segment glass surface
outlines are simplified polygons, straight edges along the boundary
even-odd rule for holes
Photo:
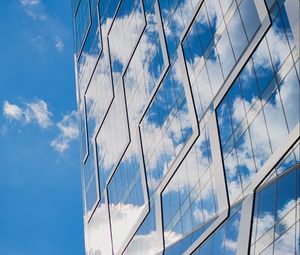
[[[238,237],[239,233],[239,226],[241,215],[241,206],[237,205],[232,211],[229,217],[210,237],[195,250],[192,254],[199,255],[204,255],[225,254],[236,254]]]
[[[91,143],[91,140],[95,138],[98,128],[102,122],[111,102],[113,99],[113,89],[111,83],[110,77],[108,75],[107,68],[104,63],[103,55],[99,60],[96,67],[88,87],[85,94],[85,100],[87,116],[87,122],[89,142]]]
[[[220,88],[229,75],[247,46],[254,36],[253,32],[247,36],[243,22],[244,21],[252,25],[252,29],[258,30],[260,22],[253,0],[247,0],[241,1],[240,5],[236,5],[236,1],[224,1],[220,2],[223,9],[223,13],[220,7],[218,0],[212,1],[205,1],[191,27],[188,31],[187,36],[183,43],[184,54],[190,80],[194,96],[198,118],[200,121],[210,105],[213,98],[218,92]],[[242,21],[240,13],[245,6],[251,8],[251,15],[244,15]]]
[[[166,39],[167,47],[171,62],[176,58],[177,54],[176,50],[180,41],[180,37],[192,15],[197,1],[193,0],[194,1],[178,0],[171,1],[165,0],[158,0],[160,6],[162,17],[162,21],[165,35]]]
[[[113,246],[115,252],[119,251],[122,244],[138,220],[143,208],[144,200],[141,176],[141,164],[138,157],[137,150],[138,149],[136,144],[131,143],[130,147],[128,148],[107,187],[109,204]]]
[[[179,239],[198,228],[203,230],[206,225],[203,225],[216,216],[218,212],[216,198],[216,192],[214,186],[214,171],[210,168],[211,164],[211,153],[207,127],[205,127],[188,155],[177,170],[168,184],[162,194],[162,208],[165,244],[167,248]]]
[[[105,197],[101,197],[101,201],[96,209],[94,214],[90,221],[86,226],[85,233],[86,237],[85,246],[87,254],[112,254],[112,246],[110,236],[109,215],[107,205],[103,202]]]
[[[220,62],[222,69],[224,77],[227,77],[232,69],[235,61],[232,49],[227,32],[225,30],[224,32],[220,38],[217,45],[216,45],[220,60]]]
[[[180,152],[184,145],[192,134],[192,125],[188,109],[182,78],[180,74],[179,61],[177,60],[171,67],[165,78],[160,86],[141,123],[140,127],[146,172],[149,191],[151,195],[157,187],[166,172],[173,162],[175,158]]]
[[[152,94],[158,79],[162,73],[163,69],[165,65],[162,53],[162,48],[158,30],[158,21],[156,15],[155,17],[154,5],[149,2],[145,9],[147,26],[133,55],[124,74],[124,78],[123,80],[125,89],[128,108],[129,122],[131,132],[135,132],[146,104]]]
[[[117,86],[120,78],[126,66],[128,59],[132,53],[138,40],[145,25],[145,20],[143,12],[143,7],[140,0],[125,0],[120,3],[117,12],[111,26],[108,38],[109,42],[112,70],[113,80],[114,86]]]
[[[95,206],[98,201],[99,197],[99,185],[97,172],[98,170],[95,164],[95,158],[94,156],[93,143],[91,149],[90,147],[90,152],[86,161],[83,167],[83,177],[84,183],[85,203],[85,210],[87,215],[91,215]]]
[[[80,51],[89,26],[91,21],[91,16],[90,11],[89,0],[80,0],[75,16],[75,36],[76,48],[76,52]]]
[[[150,210],[143,223],[142,223],[132,239],[129,244],[125,249],[123,253],[123,254],[132,255],[137,255],[141,254],[150,255],[158,253],[162,248],[162,242],[161,242],[159,234],[157,230],[154,204],[150,208]]]
[[[124,95],[122,87],[118,87],[120,88],[116,91],[115,97],[111,106],[96,137],[97,153],[98,166],[99,170],[100,185],[101,189],[104,189],[109,176],[118,163],[121,158],[122,154],[126,148],[129,142],[129,136],[125,102],[124,101]],[[116,144],[119,146],[110,146]]]
[[[86,115],[85,104],[82,102],[79,106],[79,119],[80,123],[79,127],[80,133],[79,131],[80,136],[81,154],[81,161],[82,163],[85,159],[88,153],[88,141],[87,130],[86,119]]]
[[[229,37],[232,38],[239,38],[239,40],[235,39],[231,41],[233,49],[235,56],[236,59],[240,59],[239,58],[245,49],[248,43],[244,28],[243,27],[240,14],[238,10],[236,10],[227,27],[228,29]],[[257,18],[252,20],[252,22],[255,20],[260,20]],[[244,20],[249,20],[248,18]],[[249,37],[252,38],[252,36]]]
[[[260,24],[260,20],[256,9],[255,2],[253,1],[249,1],[245,0],[240,3],[239,8],[241,16],[246,32],[248,38],[250,41],[252,37],[253,38],[254,33],[256,32]]]
[[[260,190],[256,195],[252,227],[251,254],[261,254],[261,252],[272,254],[297,254],[296,247],[300,244],[299,235],[296,231],[299,220],[299,216],[297,216],[300,200],[299,185],[300,177],[299,179],[300,170],[299,165],[295,168],[285,168],[286,174],[280,175],[266,187]],[[278,165],[277,168],[285,167],[285,160]],[[273,247],[273,252],[268,246]],[[291,150],[290,155],[294,152]]]
[[[101,28],[98,17],[98,12],[99,14],[98,8],[94,8],[91,14],[91,23],[90,27],[87,31],[86,38],[82,47],[82,51],[78,53],[77,58],[77,78],[79,97],[80,103],[83,99],[92,77],[97,64],[98,70],[100,65],[102,70],[107,70],[107,63],[108,59],[107,54],[107,49],[104,49],[106,45],[106,40],[102,41]],[[98,61],[101,53],[101,61]],[[107,60],[105,65],[103,59]]]
[[[291,56],[291,52],[287,40],[287,33],[283,26],[284,9],[281,9],[273,19],[272,25],[232,85],[217,109],[217,114],[222,151],[229,194],[231,204],[243,196],[243,192],[251,182],[253,177],[286,140],[289,134],[296,126],[299,122],[299,101],[294,98],[300,94],[300,83],[295,71],[295,63]],[[284,20],[285,26],[289,26],[287,20]],[[243,6],[243,2],[239,5]],[[251,10],[251,6],[247,6]]]
[[[298,254],[300,245],[299,198],[299,168],[300,148],[299,141],[293,141],[288,152],[281,154],[282,145],[291,142],[291,134],[297,132],[300,116],[299,54],[289,15],[285,7],[286,1],[266,1],[266,9],[257,10],[260,1],[249,0],[73,0],[74,36],[79,132],[81,148],[81,168],[83,191],[84,219],[86,253],[90,255],[107,254],[184,254],[196,241],[224,212],[224,201],[220,201],[220,184],[226,184],[230,202],[229,217],[196,249],[195,254],[236,254],[241,214],[241,206],[254,178],[261,169],[271,163],[276,165],[269,175],[265,176],[255,194],[250,248],[250,254]],[[280,163],[271,161],[275,154],[280,152]],[[260,18],[265,22],[270,18],[271,26],[262,26]],[[210,128],[217,124],[219,136]],[[224,169],[225,179],[219,175]]]

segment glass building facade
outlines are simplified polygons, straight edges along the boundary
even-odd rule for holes
[[[111,254],[176,254],[218,255],[237,254],[266,255],[271,254],[298,255],[300,250],[300,87],[299,0],[72,0],[73,11],[75,51],[74,55],[80,131],[85,240],[86,255]]]

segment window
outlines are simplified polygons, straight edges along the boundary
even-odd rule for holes
[[[299,98],[300,84],[296,74],[295,63],[293,59],[286,40],[286,31],[282,25],[282,20],[281,12],[274,18],[273,23],[266,36],[261,42],[246,65],[240,73],[222,101],[217,109],[217,115],[224,163],[228,189],[231,203],[244,196],[243,192],[249,184],[254,176],[269,158],[280,146],[288,136],[288,135],[299,122]],[[281,47],[285,49],[282,51],[277,51]],[[287,92],[293,88],[293,92]],[[274,45],[278,46],[275,50]],[[272,49],[269,48],[272,43]],[[269,39],[272,35],[272,40]]]
[[[165,245],[167,247],[173,244],[178,239],[184,238],[189,233],[200,227],[203,229],[207,226],[204,224],[210,221],[218,214],[216,196],[216,192],[214,186],[214,171],[210,168],[211,162],[211,152],[207,126],[200,131],[200,135],[191,150],[177,170],[164,190],[162,194],[162,207]]]
[[[251,254],[263,254],[267,253],[274,254],[297,254],[299,251],[299,232],[299,215],[297,216],[300,204],[300,199],[299,185],[300,177],[299,159],[297,160],[294,153],[300,152],[296,148],[289,153],[289,154],[272,172],[275,179],[265,187],[260,189],[255,196],[255,202],[253,220],[252,225]]]
[[[75,35],[76,49],[77,53],[80,51],[86,35],[91,22],[91,16],[90,11],[89,0],[80,0],[78,8],[76,13],[75,14]]]

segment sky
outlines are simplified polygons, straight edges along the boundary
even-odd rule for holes
[[[73,46],[71,0],[12,0],[10,1],[1,1],[0,32],[0,137],[0,254],[19,255],[52,254],[50,255],[84,254],[83,226],[78,133],[76,109],[76,98],[73,55],[74,50]]]

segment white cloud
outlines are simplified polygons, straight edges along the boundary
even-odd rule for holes
[[[20,1],[21,5],[26,6],[35,6],[40,4],[40,1],[38,0],[22,0]]]
[[[7,120],[21,123],[22,125],[26,125],[32,123],[37,124],[40,128],[44,129],[48,129],[55,124],[54,128],[58,129],[58,133],[57,137],[50,142],[51,147],[57,151],[62,153],[70,147],[70,143],[74,140],[78,138],[79,133],[77,119],[77,112],[73,111],[69,114],[64,115],[62,119],[59,122],[55,123],[51,120],[52,113],[48,110],[48,106],[46,102],[40,99],[35,99],[37,100],[25,102],[21,105],[13,104],[6,100],[3,103],[3,115]],[[5,125],[0,128],[0,134],[3,135],[7,132],[8,127]]]
[[[37,99],[37,100],[30,102],[24,104],[24,106],[19,106],[15,104],[11,104],[6,99],[3,104],[3,114],[7,119],[11,119],[22,122],[24,124],[32,123],[36,123],[42,128],[49,128],[52,124],[52,122],[50,118],[52,114],[48,109],[47,103],[43,100]]]
[[[52,114],[49,110],[48,112],[48,107],[46,102],[42,100],[37,100],[37,101],[25,104],[27,106],[24,112],[25,117],[28,123],[33,121],[37,122],[39,126],[43,128],[47,128],[51,126],[52,124],[50,117]]]
[[[26,11],[25,9],[26,14],[34,20],[37,20],[44,21],[48,18],[47,17],[46,15],[35,12],[32,10],[27,9]]]
[[[55,39],[55,48],[60,52],[62,52],[64,48],[64,43],[60,37],[58,36],[56,36]]]
[[[58,136],[53,140],[50,143],[53,148],[57,151],[61,153],[62,153],[70,147],[70,142],[78,138],[79,131],[78,129],[77,116],[77,112],[73,111],[69,114],[68,115],[64,115],[61,121],[56,124],[57,128],[58,128],[59,132]]]
[[[47,16],[44,11],[44,9],[40,1],[41,0],[20,0],[20,3],[22,7],[25,12],[30,18],[34,20],[43,21],[47,20]]]
[[[14,104],[10,104],[9,102],[5,100],[3,104],[3,115],[7,118],[15,119],[20,120],[18,119],[22,118],[22,109],[18,106]]]
[[[35,49],[39,50],[41,53],[45,48],[46,44],[45,43],[44,36],[40,35],[38,35],[34,37],[30,40],[33,45]]]

